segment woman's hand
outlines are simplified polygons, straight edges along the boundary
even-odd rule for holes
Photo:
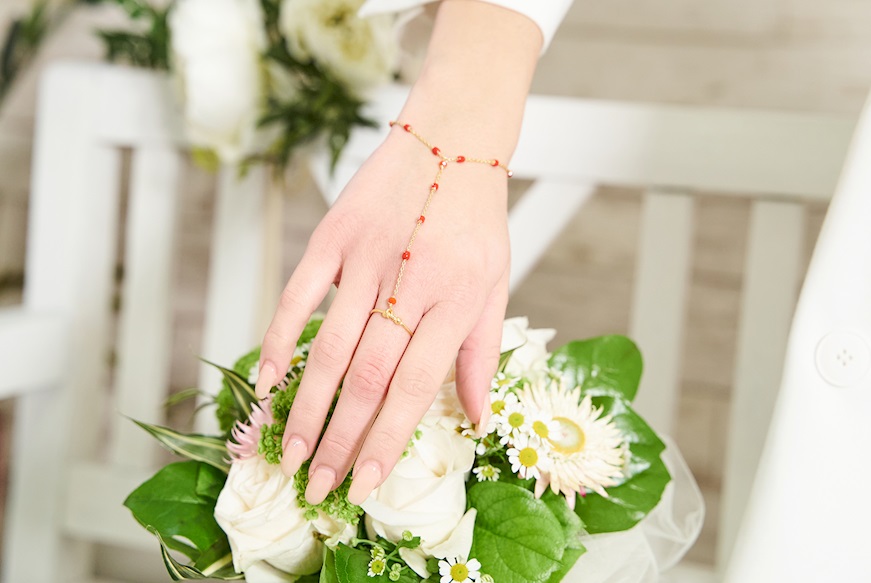
[[[291,476],[314,451],[337,387],[344,377],[343,391],[312,463],[307,498],[315,504],[342,481],[358,454],[352,499],[359,503],[386,477],[406,447],[421,417],[428,409],[453,362],[457,357],[457,389],[468,418],[479,422],[492,376],[498,363],[502,324],[506,306],[509,258],[507,229],[506,176],[503,170],[479,164],[448,164],[404,273],[394,311],[415,335],[370,310],[389,307],[402,255],[437,172],[439,159],[412,137],[397,127],[354,177],[314,233],[302,261],[282,294],[280,305],[264,341],[262,375],[266,381],[258,385],[259,396],[284,375],[298,334],[333,282],[339,290],[311,349],[305,372],[287,424],[282,467]]]
[[[290,476],[313,454],[306,497],[314,505],[340,484],[354,463],[350,501],[359,504],[388,476],[456,358],[458,397],[469,419],[485,425],[489,414],[489,385],[498,363],[502,324],[507,300],[509,264],[506,173],[502,169],[476,163],[448,164],[413,248],[392,310],[414,334],[371,310],[389,308],[402,257],[441,161],[411,135],[394,126],[387,139],[356,174],[313,235],[304,256],[282,294],[276,313],[264,338],[256,393],[262,398],[286,373],[299,333],[333,283],[339,289],[313,345],[284,434],[282,468]],[[424,69],[399,118],[439,146],[445,155],[508,160],[515,146],[527,89],[542,41],[538,28],[526,17],[494,5],[464,0],[442,1]],[[342,392],[325,434],[318,440],[337,388],[344,378]]]

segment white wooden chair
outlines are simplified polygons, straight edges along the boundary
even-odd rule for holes
[[[156,555],[153,538],[137,526],[121,504],[124,496],[153,470],[156,449],[144,434],[114,411],[160,423],[167,382],[170,315],[169,281],[178,193],[177,180],[183,140],[166,79],[150,73],[100,65],[60,64],[45,73],[39,99],[24,306],[0,314],[0,362],[4,371],[27,371],[0,379],[0,396],[19,394],[3,570],[5,583],[94,581],[94,542],[137,548]],[[754,198],[743,303],[725,502],[724,550],[729,548],[747,495],[775,398],[798,277],[803,199],[825,200],[833,193],[853,125],[852,121],[818,116],[606,103],[535,96],[529,100],[521,143],[512,164],[518,176],[535,182],[511,213],[512,287],[522,280],[564,225],[601,182],[647,189],[631,332],[645,351],[647,366],[641,409],[661,432],[673,429],[695,197],[712,190]],[[258,341],[262,330],[257,329],[264,300],[252,282],[262,281],[264,177],[258,170],[239,183],[232,169],[222,172],[218,193],[202,355],[226,363]],[[106,381],[112,272],[117,248],[120,148],[133,148],[122,307],[114,382]],[[332,197],[381,138],[382,130],[356,132],[333,180],[328,177],[323,159],[311,164],[326,197]],[[399,109],[405,90],[391,87],[379,93],[372,114],[384,123]],[[554,144],[556,126],[575,130],[570,144]],[[203,389],[218,385],[206,371],[200,379]],[[114,410],[105,396],[112,385]]]

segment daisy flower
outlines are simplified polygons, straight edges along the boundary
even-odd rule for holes
[[[473,583],[479,580],[481,564],[477,559],[471,559],[464,562],[457,558],[441,559],[438,564],[439,568],[439,575],[441,575],[440,583]]]
[[[476,467],[472,470],[479,482],[486,481],[497,481],[501,472],[500,469],[488,464],[486,465]]]
[[[515,387],[519,380],[518,378],[499,371],[491,381],[491,391],[509,390]]]
[[[543,445],[548,451],[551,446],[549,439],[559,431],[559,423],[555,421],[553,417],[549,412],[532,408],[527,405],[527,409],[529,418],[529,428],[530,426],[529,436]]]
[[[548,459],[545,451],[542,445],[531,439],[526,435],[521,435],[515,440],[513,440],[512,445],[507,451],[508,459],[511,466],[511,470],[515,473],[522,479],[526,479],[533,478],[537,480],[541,479],[543,469],[546,469]]]
[[[505,444],[512,440],[517,438],[522,435],[528,435],[531,429],[529,413],[526,408],[519,402],[507,404],[499,415],[494,415],[497,435],[501,438],[500,443]]]
[[[368,570],[367,575],[370,577],[374,577],[379,576],[384,574],[387,567],[386,559],[382,558],[373,558],[368,565]]]
[[[617,485],[622,478],[626,454],[624,438],[610,416],[602,416],[602,409],[593,407],[590,395],[581,398],[580,388],[568,389],[560,382],[545,379],[525,386],[519,395],[520,401],[531,409],[551,414],[556,429],[549,432],[548,466],[536,483],[535,492],[539,497],[548,486],[556,493],[564,495],[573,509],[577,493],[584,495],[588,489],[607,498],[606,488]]]

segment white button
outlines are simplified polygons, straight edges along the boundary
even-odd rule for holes
[[[838,387],[849,387],[862,380],[871,366],[871,350],[863,338],[852,332],[832,332],[823,338],[819,343],[816,350],[816,366],[822,378],[832,385]]]

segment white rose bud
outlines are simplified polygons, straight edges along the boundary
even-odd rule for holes
[[[170,14],[169,23],[171,31],[172,68],[181,85],[187,135],[192,145],[214,150],[224,163],[234,163],[254,151],[257,138],[257,124],[263,104],[263,70],[260,60],[267,43],[259,0],[180,0]]]
[[[252,571],[252,579],[269,581],[266,575],[272,571],[268,566],[296,576],[318,572],[322,564],[324,545],[321,539],[325,536],[330,544],[347,543],[356,535],[356,527],[321,514],[315,521],[307,521],[297,499],[297,492],[292,479],[285,476],[278,465],[270,464],[259,456],[233,461],[226,483],[218,498],[214,517],[229,538],[235,569],[240,572]]]
[[[501,352],[516,349],[507,363],[505,373],[515,376],[534,376],[534,373],[542,371],[546,369],[549,356],[546,345],[557,334],[555,329],[530,329],[527,317],[517,317],[504,320],[501,348]]]
[[[466,510],[465,479],[473,464],[475,443],[456,431],[436,424],[432,426],[421,425],[420,437],[416,439],[407,456],[399,461],[387,479],[362,505],[366,513],[366,524],[371,536],[378,535],[395,542],[401,540],[403,531],[407,530],[421,538],[420,553],[439,558],[454,557],[467,557],[471,547],[475,516],[475,509]],[[419,564],[423,570],[420,576],[425,576],[425,561],[409,560],[406,553],[402,555],[414,569]]]
[[[395,16],[383,15],[362,19],[356,15],[364,0],[284,0],[281,6],[280,27],[287,40],[289,51],[297,58],[303,60],[313,59],[356,92],[389,80],[397,65],[398,51],[398,35],[395,25]]]

